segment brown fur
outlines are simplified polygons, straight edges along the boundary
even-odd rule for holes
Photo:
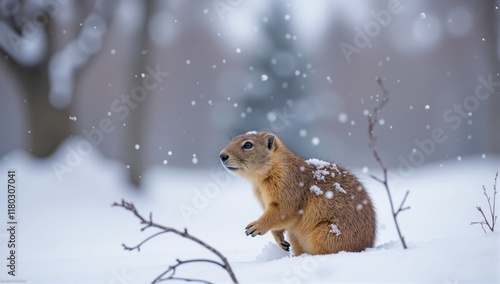
[[[374,245],[376,226],[375,214],[371,199],[362,185],[355,176],[342,167],[334,164],[321,168],[329,172],[319,176],[314,174],[318,169],[316,165],[307,162],[290,150],[273,133],[262,132],[240,135],[233,138],[220,154],[225,167],[232,172],[252,182],[255,196],[264,210],[263,215],[257,220],[249,224],[246,229],[247,235],[262,235],[271,231],[276,241],[286,251],[290,245],[284,238],[284,231],[288,232],[289,240],[295,254],[328,254],[343,251],[358,252]],[[314,184],[322,190],[323,194],[318,195],[310,190]],[[339,235],[332,231],[332,223],[341,231]],[[243,147],[247,141],[254,145],[249,150]],[[345,191],[335,187],[335,183],[339,184]],[[326,191],[333,191],[333,197],[329,199],[332,195]]]

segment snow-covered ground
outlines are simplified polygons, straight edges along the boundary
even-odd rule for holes
[[[179,229],[187,228],[191,234],[202,239],[223,253],[229,260],[240,283],[336,283],[349,282],[382,283],[392,282],[447,283],[498,283],[500,262],[500,233],[484,234],[480,226],[470,226],[469,222],[482,220],[475,206],[488,207],[482,192],[483,183],[491,191],[495,173],[500,170],[500,158],[490,155],[451,160],[417,169],[415,173],[397,186],[394,198],[399,201],[405,190],[411,190],[407,202],[411,209],[400,214],[400,224],[409,246],[409,250],[403,250],[397,238],[390,214],[386,193],[383,188],[366,174],[356,171],[367,187],[376,204],[379,222],[377,246],[361,253],[341,253],[333,255],[291,257],[275,245],[270,234],[253,238],[244,235],[244,227],[260,216],[261,212],[248,183],[226,173],[220,167],[210,170],[184,171],[173,169],[168,165],[149,170],[143,178],[144,188],[141,194],[135,193],[126,182],[126,170],[124,165],[104,158],[96,151],[83,159],[59,180],[52,167],[53,162],[65,162],[69,147],[77,148],[78,140],[73,140],[60,147],[58,152],[49,159],[40,161],[20,152],[11,153],[0,161],[0,174],[4,173],[4,184],[7,183],[7,170],[16,169],[18,193],[17,207],[18,227],[17,237],[18,253],[17,280],[25,280],[30,283],[149,283],[178,258],[182,260],[203,257],[215,258],[198,245],[174,235],[159,236],[143,246],[141,252],[124,250],[120,244],[135,245],[155,231],[140,232],[138,220],[129,212],[121,208],[111,207],[112,203],[123,199],[133,202],[141,213],[147,216],[152,210],[155,222]],[[193,264],[179,267],[177,276],[200,278],[217,283],[231,282],[225,271],[209,264]],[[2,213],[0,220],[0,280],[11,280],[6,273],[6,214]],[[6,212],[5,192],[1,194],[0,212]]]

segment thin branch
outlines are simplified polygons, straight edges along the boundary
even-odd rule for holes
[[[400,206],[396,212],[393,214],[397,215],[401,212],[407,210],[411,208],[409,206],[405,207],[403,207],[404,204],[409,194],[409,191],[406,191],[406,193],[402,201],[401,202]]]
[[[393,208],[395,208],[391,194],[388,182],[388,169],[382,160],[378,151],[376,143],[376,138],[374,132],[374,128],[378,121],[378,114],[386,104],[388,100],[389,93],[383,84],[382,80],[379,78],[377,78],[377,82],[383,92],[381,100],[378,105],[374,106],[372,113],[368,117],[368,130],[370,141],[370,146],[373,155],[382,170],[383,174],[383,178],[381,178],[371,175],[372,178],[384,185],[387,193],[394,221],[397,231],[399,237],[401,242],[404,249],[407,249],[407,246],[398,224],[397,217],[399,213],[404,211],[410,209],[410,206],[404,207],[405,202],[409,194],[409,191],[407,191],[397,211]]]
[[[122,244],[123,248],[126,250],[133,251],[131,250],[136,250],[140,252],[140,247],[147,242],[152,239],[161,234],[164,234],[169,232],[167,231],[161,231],[157,233],[150,236],[141,242],[137,245],[133,247],[130,247],[124,244]]]
[[[486,233],[486,229],[485,231],[484,226],[485,222],[483,221],[479,222],[471,222],[470,225],[474,225],[478,224],[481,225],[482,230],[483,228],[484,233]]]
[[[370,173],[370,177],[379,182],[383,184],[385,183],[385,182],[376,176],[371,174]]]
[[[204,281],[206,280],[197,279],[183,278],[177,277],[173,277],[171,278],[160,280],[157,282],[169,280],[173,280],[189,282],[196,282],[208,284],[213,284],[212,282]]]
[[[212,283],[205,280],[197,279],[193,279],[174,277],[177,267],[186,264],[198,262],[204,262],[214,264],[219,266],[225,269],[225,267],[220,263],[219,262],[207,259],[196,259],[184,261],[177,259],[177,264],[170,266],[169,269],[164,272],[156,278],[153,282],[154,283],[171,280],[181,280],[189,282],[198,282],[202,283],[211,284]],[[167,273],[171,272],[172,273],[169,277],[165,278],[163,278]]]
[[[493,232],[495,231],[495,225],[497,221],[497,217],[495,214],[496,207],[497,191],[497,187],[498,171],[495,176],[495,183],[493,183],[493,206],[491,203],[491,199],[487,191],[486,193],[486,188],[483,184],[483,193],[486,198],[486,201],[488,201],[488,206],[490,210],[491,224],[490,223],[486,217],[481,206],[476,206],[477,211],[479,211],[483,217],[483,221],[479,222],[472,222],[469,224],[474,225],[480,224],[482,229],[486,234],[486,230],[484,229],[484,225],[488,226],[488,229]]]
[[[476,206],[476,208],[481,214],[483,218],[483,220],[479,222],[471,222],[470,225],[473,225],[480,224],[484,232],[486,233],[486,229],[485,231],[484,226],[485,224],[491,232],[494,232],[495,226],[497,220],[497,216],[495,215],[496,205],[497,184],[498,172],[497,172],[495,176],[495,180],[493,186],[493,204],[491,204],[491,199],[487,192],[486,188],[483,184],[483,193],[487,200],[489,209],[490,210],[491,224],[480,206]]]
[[[222,261],[220,262],[207,259],[198,259],[183,261],[177,259],[177,264],[171,266],[163,273],[155,279],[152,283],[156,283],[161,281],[174,280],[180,280],[192,282],[209,283],[208,281],[196,279],[180,278],[175,277],[176,268],[184,264],[196,262],[205,262],[215,264],[227,271],[233,283],[238,283],[234,273],[227,259],[217,250],[201,240],[189,234],[187,229],[180,231],[173,228],[164,226],[153,222],[152,213],[149,216],[149,220],[145,219],[137,210],[133,204],[122,200],[120,204],[115,202],[112,206],[121,207],[131,212],[140,220],[140,224],[145,225],[140,231],[143,231],[149,228],[156,228],[162,230],[150,236],[135,246],[130,247],[123,244],[124,249],[129,250],[136,250],[140,251],[141,246],[150,240],[162,234],[169,233],[173,233],[197,243],[213,253]],[[162,278],[170,272],[172,273],[168,278]]]
[[[494,231],[494,229],[496,222],[497,216],[495,216],[496,199],[497,189],[497,184],[498,172],[497,172],[495,177],[495,181],[493,185],[494,194],[493,197],[493,210],[490,205],[490,210],[492,221],[492,231]]]

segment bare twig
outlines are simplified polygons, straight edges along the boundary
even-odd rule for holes
[[[486,233],[486,231],[484,227],[485,224],[491,232],[494,232],[495,226],[497,220],[497,216],[495,215],[496,205],[497,183],[498,173],[497,171],[495,178],[495,180],[493,186],[493,204],[491,204],[491,199],[489,195],[487,193],[486,188],[483,184],[483,193],[485,196],[487,200],[490,212],[489,211],[491,219],[491,220],[488,220],[488,219],[480,206],[476,206],[476,208],[481,214],[483,218],[483,220],[479,222],[471,222],[470,225],[473,225],[480,224],[484,232]],[[491,221],[491,225],[490,222]]]
[[[370,146],[372,153],[383,172],[383,178],[381,178],[371,175],[372,178],[379,182],[383,184],[386,190],[388,196],[392,214],[397,231],[399,237],[401,242],[404,249],[407,249],[407,246],[398,224],[397,217],[400,212],[410,209],[410,206],[403,207],[409,194],[409,191],[407,191],[397,211],[395,209],[389,186],[388,181],[388,169],[383,162],[378,152],[376,144],[376,138],[374,132],[374,128],[378,121],[378,114],[388,101],[389,93],[383,84],[382,80],[379,78],[377,78],[377,82],[382,90],[383,94],[379,104],[374,107],[372,113],[368,117],[368,129],[370,141]]]
[[[227,259],[217,250],[201,240],[189,234],[187,230],[181,231],[168,227],[153,222],[152,213],[149,216],[149,220],[145,219],[137,210],[133,204],[122,200],[121,203],[114,203],[112,206],[122,207],[131,212],[140,220],[140,224],[145,225],[140,231],[143,231],[149,228],[155,228],[160,229],[160,231],[148,237],[137,245],[132,247],[122,244],[125,250],[135,250],[140,251],[141,246],[150,240],[162,234],[169,233],[173,233],[197,243],[213,253],[222,261],[220,262],[208,259],[195,259],[183,261],[177,259],[177,264],[171,266],[164,272],[157,277],[152,283],[157,283],[162,281],[175,280],[204,283],[211,284],[208,281],[199,279],[183,278],[175,277],[176,270],[179,266],[191,263],[199,262],[203,262],[217,265],[227,271],[233,283],[238,283],[234,273]]]

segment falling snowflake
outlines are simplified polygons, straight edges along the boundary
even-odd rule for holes
[[[332,199],[334,196],[334,192],[332,191],[328,191],[325,193],[325,197],[328,199]]]
[[[269,112],[266,117],[269,122],[273,122],[277,120],[277,117],[275,113],[273,112]]]
[[[343,112],[338,115],[338,119],[340,123],[346,123],[348,120],[348,115],[345,113]]]

